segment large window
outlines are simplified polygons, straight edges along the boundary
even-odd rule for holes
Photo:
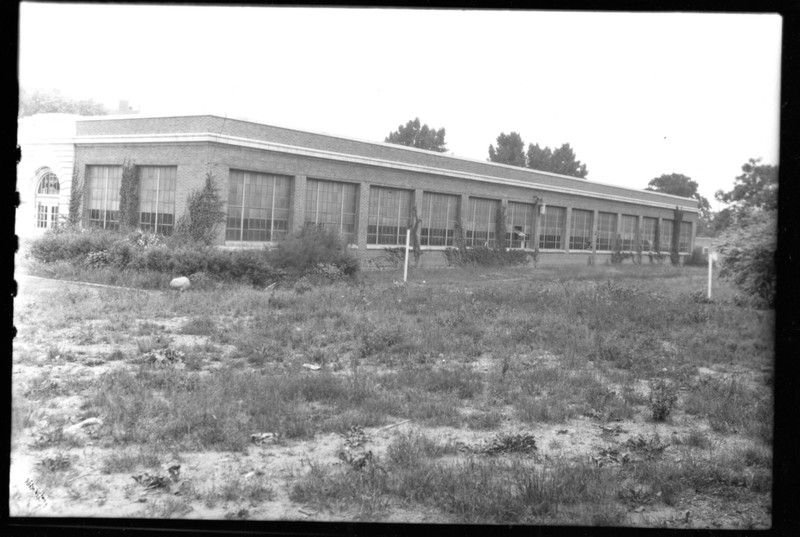
[[[54,227],[58,220],[60,187],[58,177],[48,168],[45,167],[37,171],[38,183],[36,194],[36,227],[43,228]]]
[[[572,211],[570,239],[569,246],[570,250],[592,250],[592,239],[593,211],[574,209]]]
[[[690,248],[692,224],[689,222],[681,222],[680,225],[679,248],[679,252],[684,253],[689,253]]]
[[[226,240],[233,241],[253,241],[262,242],[279,240],[285,238],[289,227],[290,199],[290,178],[277,175],[231,170],[229,186]]]
[[[650,251],[654,251],[656,230],[658,221],[656,218],[648,217],[643,217],[642,242],[642,250],[646,252]]]
[[[672,247],[672,241],[674,221],[666,219],[662,219],[660,227],[660,235],[659,244],[661,252],[667,252],[671,251]]]
[[[597,250],[602,251],[609,251],[613,249],[613,245],[617,234],[617,215],[613,213],[608,213],[600,212],[598,215],[597,238]]]
[[[60,189],[59,181],[56,175],[51,172],[45,172],[39,181],[39,185],[37,190],[37,194],[42,195],[59,195]]]
[[[423,192],[422,211],[419,216],[422,220],[422,227],[420,241],[421,246],[453,246],[455,231],[458,219],[458,206],[459,196]]]
[[[405,245],[406,230],[410,225],[413,195],[411,191],[377,187],[370,187],[367,235],[367,244],[386,245]]]
[[[465,241],[467,246],[481,246],[494,247],[496,238],[496,215],[501,203],[497,200],[493,200],[476,198],[469,198],[468,207],[466,217]]]
[[[623,215],[621,222],[621,244],[620,246],[622,251],[631,252],[637,249],[636,241],[638,233],[638,223],[639,219],[638,216],[627,215]]]
[[[139,166],[138,170],[139,174],[140,219],[139,224],[142,230],[171,236],[174,226],[174,213],[177,167],[173,166],[162,167],[150,166]]]
[[[88,225],[109,229],[117,229],[119,225],[119,198],[122,170],[122,166],[87,166],[86,175],[87,204],[86,209]]]
[[[566,218],[566,208],[547,206],[541,219],[542,223],[542,228],[540,234],[539,247],[543,249],[563,249],[563,244],[562,240]]]
[[[531,248],[533,245],[534,220],[535,210],[535,206],[532,204],[513,202],[509,202],[507,207],[506,220],[510,230],[506,235],[508,244],[510,248]]]
[[[346,243],[355,243],[358,200],[358,187],[354,184],[335,182],[322,180],[308,179],[306,183],[305,214],[305,223],[316,224],[339,232]]]

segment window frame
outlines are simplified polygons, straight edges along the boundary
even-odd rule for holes
[[[569,250],[582,251],[592,251],[594,240],[593,236],[594,214],[594,210],[580,209],[573,208],[571,212],[569,246]],[[581,235],[576,234],[577,227],[576,220],[579,217],[585,217],[580,227]],[[580,238],[581,246],[576,245]]]
[[[345,240],[345,244],[357,244],[359,208],[359,185],[355,183],[314,178],[306,178],[304,215],[303,220],[304,224],[321,225],[329,229],[335,229]],[[326,202],[322,200],[323,195],[330,195],[331,193],[338,194],[340,206],[338,222],[320,222],[320,215],[331,215],[336,213],[321,211],[321,205]],[[345,213],[345,201],[352,195],[353,201],[352,213]],[[313,199],[309,195],[315,185],[313,200],[314,204],[313,211],[308,208]],[[353,216],[353,224],[345,224],[345,216]],[[353,232],[344,231],[344,225],[353,225]],[[323,191],[322,188],[332,186],[334,190]],[[312,221],[309,217],[312,213],[314,217]],[[352,188],[352,194],[347,192]],[[342,188],[336,190],[337,186]]]
[[[99,227],[103,229],[114,230],[119,229],[119,214],[120,190],[122,175],[122,165],[93,165],[86,165],[86,201],[84,214],[87,227]],[[102,193],[101,208],[93,207],[93,191]],[[102,190],[93,182],[103,180]],[[92,218],[92,211],[97,211],[101,218]],[[96,177],[93,172],[103,170],[103,174]],[[116,182],[116,188],[112,190],[109,187],[112,182]],[[112,205],[116,203],[117,209],[110,209],[108,204]],[[114,173],[115,177],[112,177],[112,170]]]
[[[414,202],[414,194],[412,190],[376,185],[370,185],[369,190],[366,245],[370,247],[405,246],[406,229],[410,229],[412,209]],[[385,203],[389,195],[397,195],[396,214],[388,214],[382,213],[382,209],[388,209],[395,210],[394,203]],[[389,229],[393,229],[394,242],[386,242],[385,238],[391,235],[385,231]],[[403,214],[404,202],[407,206],[405,215]],[[388,201],[392,201],[390,196]]]
[[[272,243],[284,239],[289,231],[292,206],[291,189],[292,176],[240,169],[229,169],[228,198],[226,206],[225,242],[250,243]],[[237,200],[238,204],[231,203],[232,188],[236,185],[236,193],[241,184],[241,197]],[[268,202],[269,207],[262,207],[254,204],[246,205],[254,200]],[[251,216],[251,211],[264,211],[265,218],[255,218]],[[286,198],[286,207],[276,207],[277,200]],[[264,233],[265,239],[252,238],[252,234]],[[252,227],[253,222],[263,222],[265,227]],[[233,181],[236,174],[241,174],[241,183]],[[231,216],[231,209],[239,209],[237,217]],[[231,227],[231,222],[238,219],[239,227]],[[280,213],[286,218],[276,218],[276,208]],[[253,178],[270,180],[263,182],[253,182]],[[271,196],[261,194],[264,190],[271,191]],[[276,226],[276,222],[283,223],[282,227]],[[234,237],[238,232],[238,238]]]
[[[138,224],[140,230],[168,236],[174,232],[175,220],[175,200],[177,188],[177,165],[142,165],[137,167],[137,171],[139,183],[139,220]],[[144,191],[145,173],[151,170],[155,171],[155,201],[144,201]],[[172,200],[165,203],[171,204],[171,211],[160,211],[162,202],[161,196],[169,196]],[[171,189],[161,187],[162,172],[172,172],[173,176],[164,178],[165,182],[171,181]],[[143,211],[144,203],[153,203],[156,211]],[[170,223],[159,222],[159,216],[164,217],[169,215]],[[153,215],[154,222],[145,222],[145,215]]]
[[[596,239],[597,243],[596,247],[597,251],[608,252],[614,251],[613,250],[617,234],[617,213],[603,212],[598,212],[597,233]],[[604,226],[604,216],[610,218],[605,218],[605,220],[610,222],[610,226]],[[608,248],[604,248],[603,246],[608,246]]]
[[[501,205],[501,201],[496,199],[476,197],[469,197],[468,202],[467,219],[465,229],[465,246],[481,246],[491,248],[495,246],[496,242],[496,212]],[[484,230],[476,228],[475,216],[481,203],[487,204],[490,207],[485,231],[486,235],[486,240],[481,244],[475,244],[476,240],[475,236],[476,232],[484,233]]]
[[[428,191],[423,191],[421,216],[422,224],[420,232],[420,246],[428,248],[447,247],[455,247],[455,232],[458,225],[460,196],[451,194]],[[438,219],[434,220],[433,215],[437,200],[445,203],[445,214],[444,219]],[[444,231],[444,236],[433,235],[430,230]],[[433,227],[429,224],[444,222],[444,227]],[[441,241],[441,244],[431,244],[432,240]],[[437,209],[442,209],[440,204]]]
[[[620,250],[623,252],[632,252],[637,251],[638,247],[639,223],[639,217],[635,215],[629,215],[623,214],[620,224]],[[632,224],[632,226],[628,226],[628,224]]]
[[[566,221],[566,208],[557,206],[546,206],[545,211],[541,220],[539,235],[539,249],[544,250],[551,250],[564,251],[564,232]],[[555,221],[555,226],[551,225],[551,215],[557,215]],[[552,235],[546,232],[554,228],[558,233]],[[548,244],[548,237],[555,237],[555,241]]]

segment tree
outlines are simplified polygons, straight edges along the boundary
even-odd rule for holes
[[[532,169],[576,177],[581,178],[585,178],[588,173],[586,165],[577,160],[574,152],[569,143],[566,143],[553,151],[549,147],[541,148],[537,145],[529,144],[527,155],[527,166]]]
[[[442,153],[447,151],[445,139],[445,128],[437,129],[431,128],[426,124],[421,125],[419,117],[407,122],[405,126],[399,125],[397,131],[392,132],[385,138],[385,142],[438,152]]]
[[[36,90],[31,93],[21,88],[18,116],[24,117],[42,113],[63,113],[76,114],[85,116],[98,115],[106,115],[108,112],[102,104],[98,103],[91,99],[85,100],[74,100],[63,96],[59,90]]]
[[[567,142],[560,147],[554,150],[551,157],[550,168],[550,172],[582,178],[585,178],[588,173],[586,165],[577,160],[573,150]]]
[[[524,152],[524,145],[520,135],[516,132],[512,132],[507,135],[502,132],[497,138],[497,149],[492,145],[489,146],[489,160],[493,162],[522,167],[526,167],[526,160]]]
[[[552,155],[550,147],[540,148],[538,144],[529,144],[527,154],[527,166],[532,169],[544,171],[552,171],[550,170]]]
[[[701,222],[697,228],[709,229],[712,219],[711,208],[708,199],[701,195],[698,191],[699,184],[689,177],[682,174],[673,173],[671,174],[662,174],[660,177],[652,178],[645,189],[683,197],[696,199],[699,205]]]
[[[775,258],[777,242],[777,210],[751,210],[744,211],[736,223],[723,234],[718,247],[721,257],[719,277],[733,281],[743,292],[770,307],[775,304],[776,278]]]
[[[733,190],[726,192],[720,190],[715,193],[715,197],[718,201],[728,204],[733,204],[735,212],[740,212],[746,209],[754,209],[773,210],[777,209],[778,199],[778,167],[774,165],[768,165],[760,164],[761,159],[751,159],[741,167],[744,173],[736,177]]]

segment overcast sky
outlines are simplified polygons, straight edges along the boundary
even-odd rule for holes
[[[454,155],[484,160],[500,132],[517,131],[525,142],[553,147],[568,142],[589,171],[589,180],[643,189],[651,178],[673,172],[691,176],[714,207],[713,192],[730,189],[743,163],[753,156],[773,165],[778,163],[781,23],[779,15],[480,11],[21,4],[19,84],[26,89],[58,89],[71,98],[92,98],[114,108],[124,98],[144,114],[210,113],[377,142],[415,116],[432,127],[445,127],[448,150]]]

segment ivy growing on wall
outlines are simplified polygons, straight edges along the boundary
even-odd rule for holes
[[[137,228],[139,224],[139,179],[136,166],[130,160],[125,160],[122,167],[122,175],[120,185],[119,218],[120,226],[130,228]]]
[[[507,228],[506,207],[500,205],[497,210],[495,215],[496,221],[496,232],[495,249],[500,250],[505,250],[507,246],[506,233]]]
[[[672,242],[670,252],[670,258],[673,265],[676,266],[680,265],[679,244],[680,246],[680,233],[683,216],[683,211],[677,205],[674,211]]]
[[[221,197],[219,188],[215,181],[215,176],[208,171],[204,186],[189,193],[187,197],[187,211],[178,219],[174,235],[178,239],[208,245],[212,244],[216,237],[218,226],[225,222],[226,214],[224,207],[224,202]]]
[[[68,222],[73,225],[79,225],[81,221],[81,211],[84,192],[84,183],[79,177],[78,168],[74,166],[72,177],[69,204]]]

